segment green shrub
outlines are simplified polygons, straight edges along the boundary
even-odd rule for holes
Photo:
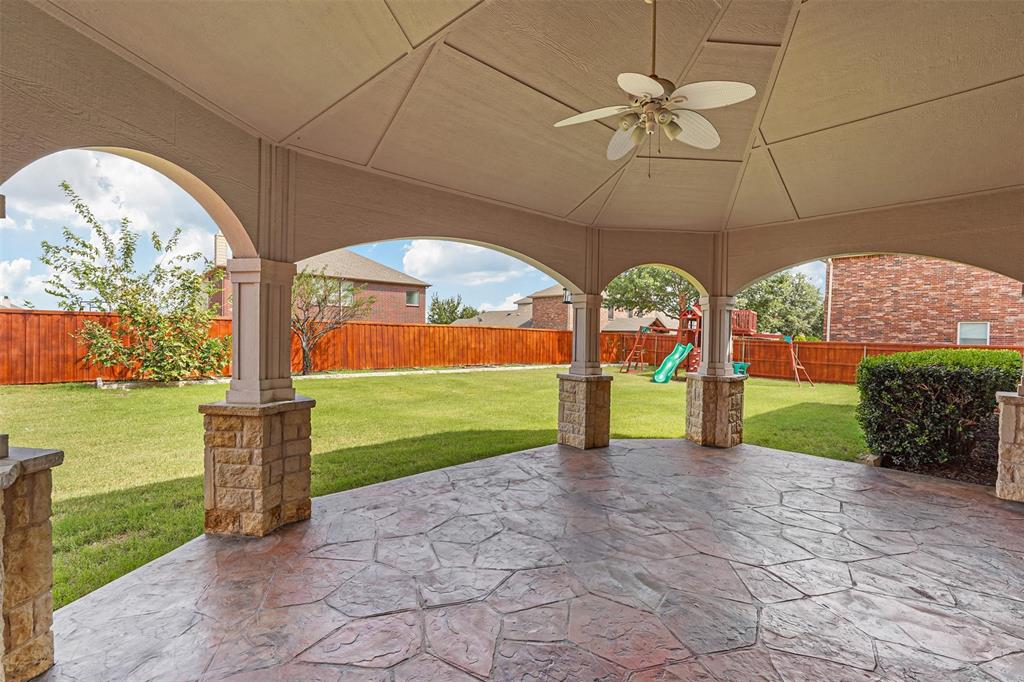
[[[981,422],[992,415],[996,407],[995,392],[1014,390],[1021,374],[1021,354],[1007,350],[990,350],[945,349],[901,353],[863,358],[857,369],[857,382],[861,397],[857,415],[872,453],[881,456],[883,465],[916,470],[965,458],[971,451],[976,430]]]

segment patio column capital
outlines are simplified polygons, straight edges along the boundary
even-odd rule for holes
[[[226,402],[234,404],[253,405],[292,400],[295,396],[291,378],[291,338],[290,323],[292,282],[297,269],[294,263],[258,258],[229,259],[227,267],[232,287],[232,376]]]
[[[572,360],[569,370],[569,375],[586,376],[602,374],[600,359],[600,311],[603,304],[603,298],[600,294],[576,293],[571,296],[573,341]]]
[[[732,313],[736,306],[736,297],[723,295],[701,296],[699,300],[703,312],[702,332],[702,352],[699,373],[706,376],[730,376],[734,374],[732,366]]]

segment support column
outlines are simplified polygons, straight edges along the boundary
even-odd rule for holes
[[[2,622],[0,626],[0,660],[0,678],[12,682],[22,682],[42,673],[53,665],[52,600],[53,567],[52,563],[51,494],[52,486],[51,469],[64,461],[61,451],[27,448],[8,448],[5,435],[0,443],[0,529],[0,603],[2,607]]]
[[[997,400],[999,407],[998,475],[996,486],[996,496],[1002,499],[1024,502],[1024,375],[1023,373],[1017,393],[1007,392],[997,392]]]
[[[296,268],[295,264],[258,258],[230,259],[228,265],[233,294],[232,378],[225,401],[201,406],[205,430],[204,482],[205,532],[213,534],[263,536],[286,524],[310,518],[310,495],[311,411],[316,401],[295,395],[291,377],[291,287]]]
[[[732,364],[732,312],[735,307],[735,298],[728,296],[709,296],[700,298],[703,315],[702,326],[702,355],[699,372],[687,373],[686,437],[698,444],[715,447],[730,447],[742,443],[744,375],[734,375]]]
[[[559,375],[559,402],[558,443],[582,449],[605,447],[609,444],[610,424],[610,397],[612,376],[602,374],[600,359],[600,316],[603,296],[592,294],[573,294],[572,300],[573,341],[572,360],[568,373]]]
[[[291,400],[295,397],[291,376],[291,340],[290,323],[292,282],[296,271],[296,264],[257,258],[229,259],[227,268],[232,286],[232,376],[227,397],[227,403],[252,405]]]

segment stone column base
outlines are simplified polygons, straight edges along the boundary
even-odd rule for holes
[[[294,400],[257,405],[240,405],[221,402],[199,406],[204,415],[205,439],[204,471],[205,533],[261,537],[286,524],[308,519],[310,515],[311,413],[315,400],[298,397]]]
[[[605,447],[609,444],[610,424],[610,397],[612,377],[607,375],[585,375],[559,374],[559,400],[558,443],[581,449]]]
[[[726,448],[742,443],[743,415],[743,397],[745,376],[711,376],[688,372],[686,376],[686,437],[700,445]]]
[[[996,495],[1002,499],[1024,502],[1024,395],[1010,392],[1001,392],[996,394],[1000,412],[999,421],[998,474],[996,485]]]
[[[2,545],[0,552],[0,601],[2,605],[2,643],[0,647],[0,681],[19,682],[33,678],[53,666],[54,658],[52,623],[52,585],[53,581],[51,512],[52,468],[63,462],[63,452],[28,448],[10,448],[9,457],[0,461],[0,505],[3,511],[0,526]]]

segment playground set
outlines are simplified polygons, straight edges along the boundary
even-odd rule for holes
[[[682,315],[676,330],[676,345],[662,361],[652,377],[652,382],[662,384],[667,383],[682,369],[686,372],[694,372],[699,368],[701,357],[701,333],[703,316],[700,304],[691,304]],[[734,310],[732,317],[732,333],[734,337],[781,341],[787,343],[795,380],[800,385],[802,372],[805,379],[813,388],[814,384],[799,358],[792,337],[786,335],[761,333],[757,332],[757,313],[750,310]],[[648,364],[647,355],[649,351],[647,340],[654,333],[650,327],[643,326],[636,332],[633,343],[620,367],[620,373],[643,371]],[[741,359],[732,363],[736,374],[747,374],[751,364],[742,360],[744,355],[741,351]]]

